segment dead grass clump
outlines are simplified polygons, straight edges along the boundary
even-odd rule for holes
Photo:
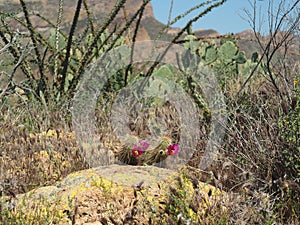
[[[75,139],[74,135],[67,131],[62,131],[60,124],[66,124],[63,120],[63,113],[45,111],[41,105],[25,104],[22,108],[13,106],[0,111],[1,116],[0,145],[0,181],[1,193],[13,195],[26,192],[38,186],[52,184],[71,172],[85,168],[80,155],[78,146]],[[56,126],[53,131],[49,128]]]

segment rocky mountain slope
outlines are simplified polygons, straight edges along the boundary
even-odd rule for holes
[[[40,30],[45,31],[49,30],[49,23],[38,16],[41,15],[49,20],[54,24],[56,23],[59,9],[59,1],[55,0],[26,0],[27,6],[29,10],[32,14],[31,19],[34,26]],[[144,11],[139,30],[137,34],[137,40],[152,40],[156,39],[159,32],[163,29],[165,25],[157,20],[154,15],[151,3],[151,1],[146,7]],[[113,9],[117,1],[117,0],[108,1],[104,0],[86,0],[88,9],[95,24],[100,27]],[[138,0],[127,0],[125,6],[118,14],[111,27],[111,29],[122,26],[132,17],[142,5],[142,1]],[[253,31],[247,30],[234,34],[240,39],[239,44],[242,50],[249,54],[251,54],[260,48],[256,42]],[[68,34],[73,18],[76,7],[76,1],[72,0],[64,0],[63,3],[62,29]],[[12,0],[8,2],[4,0],[0,0],[0,7],[2,12],[11,13],[16,13],[20,16],[22,11],[19,0]],[[82,32],[88,22],[87,17],[87,12],[83,3],[77,28],[77,32]],[[200,37],[218,37],[220,34],[216,31],[212,29],[207,30],[198,30],[194,32],[195,36]],[[161,40],[170,41],[180,29],[178,28],[169,28],[160,37]],[[16,24],[16,29],[22,30],[22,27],[18,24]],[[135,28],[133,24],[131,31]]]
[[[26,0],[27,7],[32,14],[31,18],[33,25],[43,31],[49,29],[49,23],[38,16],[41,15],[55,24],[57,20],[59,8],[58,1],[54,0]],[[151,3],[149,3],[146,7],[144,11],[138,35],[138,40],[144,40],[155,39],[158,33],[162,30],[165,25],[155,19]],[[101,0],[87,0],[87,4],[89,8],[89,12],[92,14],[92,18],[95,24],[96,24],[100,27],[114,7],[117,1],[115,0],[111,1]],[[136,0],[127,0],[125,6],[118,14],[112,26],[111,27],[124,25],[124,22],[129,20],[137,11],[142,6],[142,1]],[[67,33],[71,25],[76,7],[76,1],[70,0],[64,0],[63,7],[62,27]],[[9,13],[17,13],[22,11],[19,0],[8,1],[0,0],[1,11]],[[82,8],[77,30],[86,26],[87,20],[87,13],[83,5]],[[161,37],[162,40],[171,40],[179,29],[175,28],[170,28]],[[196,32],[197,36],[204,36],[214,34],[219,34],[213,30],[201,30]],[[23,30],[19,25],[18,29]]]
[[[31,20],[34,26],[35,27],[42,31],[47,31],[50,26],[48,21],[42,19],[39,15],[41,15],[46,18],[54,24],[56,24],[59,8],[59,2],[55,0],[25,0],[28,10],[32,13]],[[111,1],[101,0],[87,0],[88,10],[95,25],[100,27],[108,17],[110,13],[113,9],[117,1],[115,0]],[[124,8],[120,11],[111,27],[112,29],[116,26],[124,25],[124,22],[129,20],[135,12],[139,9],[143,2],[138,0],[127,0]],[[73,18],[76,7],[76,1],[70,0],[63,0],[63,12],[61,28],[66,32],[69,31]],[[21,11],[22,11],[19,1],[10,1],[8,4],[7,1],[0,0],[0,7],[2,12],[11,13],[15,13],[19,16],[22,15]],[[82,32],[88,22],[87,17],[87,11],[83,3],[82,6],[77,28],[77,32]],[[143,25],[140,28],[138,35],[138,40],[150,39],[148,32]],[[144,10],[143,19],[150,18],[154,18],[153,12],[151,4],[148,4]],[[16,29],[22,30],[21,26],[16,24]]]

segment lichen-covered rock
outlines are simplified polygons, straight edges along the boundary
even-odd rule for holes
[[[221,207],[226,198],[226,194],[211,185],[199,182],[188,178],[188,168],[183,169],[184,172],[178,172],[166,169],[150,166],[140,166],[110,165],[76,172],[69,175],[55,186],[42,187],[25,194],[17,196],[15,200],[9,201],[10,207],[8,210],[11,216],[25,217],[24,221],[33,221],[25,224],[70,224],[197,224],[210,211],[217,205],[219,211],[226,211],[226,209]]]

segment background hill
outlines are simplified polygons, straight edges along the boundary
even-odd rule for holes
[[[32,15],[30,16],[34,27],[46,34],[50,29],[49,23],[41,18],[40,15],[44,17],[53,23],[54,27],[57,20],[59,8],[57,0],[26,0],[27,6]],[[159,34],[166,25],[156,19],[154,15],[151,3],[146,6],[138,31],[136,40],[156,40]],[[86,0],[95,26],[100,27],[108,17],[117,1],[115,0],[110,1],[104,0]],[[245,51],[247,57],[251,57],[252,53],[257,52],[261,52],[261,48],[257,42],[256,38],[252,30],[247,30],[234,34],[237,37],[240,50]],[[118,14],[113,23],[111,23],[110,28],[112,30],[118,27],[123,27],[128,20],[133,16],[142,5],[142,1],[138,0],[127,0],[124,8]],[[76,7],[76,3],[72,0],[64,0],[63,7],[63,15],[61,29],[68,35]],[[13,13],[22,18],[23,15],[19,0],[13,0],[8,2],[4,0],[0,0],[1,12]],[[212,29],[206,30],[198,30],[194,31],[194,35],[200,39],[218,39],[223,36],[217,31]],[[79,34],[84,31],[88,22],[87,13],[83,5],[75,32]],[[180,30],[179,28],[168,28],[160,35],[159,39],[165,41],[171,41]],[[299,52],[300,37],[294,35],[294,41],[289,43],[289,49],[293,52]],[[19,23],[12,21],[14,29],[21,31],[25,29]],[[132,24],[130,31],[126,34],[130,40],[136,25]],[[261,36],[262,43],[266,43],[268,36],[265,37]],[[182,40],[186,34],[185,32],[180,39]]]
[[[145,9],[137,39],[140,40],[145,40],[156,39],[159,32],[162,30],[165,25],[157,20],[154,15],[151,3],[149,3]],[[26,2],[30,11],[43,16],[55,24],[58,16],[58,0],[26,0]],[[93,16],[93,20],[100,26],[110,14],[117,0],[108,1],[106,0],[87,0],[91,12]],[[119,13],[114,23],[111,27],[124,25],[124,22],[130,18],[140,7],[142,5],[142,1],[136,0],[127,0],[125,8],[121,11]],[[63,21],[62,28],[65,32],[69,31],[72,21],[76,5],[73,0],[65,0],[63,8],[64,11],[62,21]],[[2,11],[14,13],[19,11],[21,14],[21,8],[18,0],[13,0],[8,2],[4,0],[0,0],[0,6]],[[32,16],[31,18],[36,28],[37,26],[40,30],[47,31],[49,28],[49,24],[41,19],[37,16]],[[169,28],[160,37],[161,40],[170,41],[180,29],[178,28]],[[219,36],[220,35],[217,31],[211,29],[207,30],[198,30],[194,32],[197,37]],[[78,24],[77,32],[80,32],[80,28],[83,28],[87,22],[87,15],[85,10],[82,10],[80,16],[80,21]],[[244,48],[253,50],[251,46],[246,47]],[[250,43],[242,42],[242,43],[247,45]],[[16,27],[17,28],[22,30],[22,27]],[[248,33],[251,31],[245,31]]]

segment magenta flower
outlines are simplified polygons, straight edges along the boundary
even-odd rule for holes
[[[174,155],[178,153],[179,152],[179,148],[178,144],[173,144],[175,145],[169,145],[168,148],[168,154],[170,155]]]
[[[134,146],[133,150],[132,148],[132,153],[134,157],[138,157],[143,154],[144,151],[142,150],[141,149],[139,146]]]
[[[139,142],[139,144],[142,148],[142,150],[146,151],[150,145],[147,141],[143,140]]]
[[[132,150],[132,154],[136,157],[138,157],[144,153],[147,149],[150,146],[148,142],[144,140],[140,141],[139,140],[139,144],[134,146],[133,146]]]

